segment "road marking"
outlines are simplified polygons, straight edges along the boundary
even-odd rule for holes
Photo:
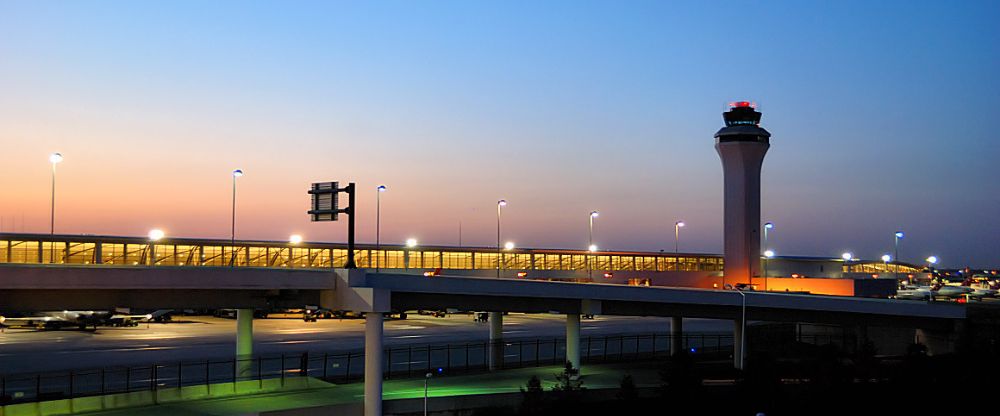
[[[320,341],[318,340],[290,340],[286,341],[280,341],[264,342],[261,344],[295,344],[312,343]]]
[[[427,328],[423,326],[407,325],[400,325],[398,326],[391,326],[391,329],[398,330],[415,330],[423,329]]]

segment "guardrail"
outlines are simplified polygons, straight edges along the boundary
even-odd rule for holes
[[[363,377],[364,351],[267,355],[244,359],[189,361],[162,364],[0,376],[0,405],[43,401],[121,393],[199,386],[250,381],[280,380],[282,386],[288,377],[312,377],[339,383],[359,382]],[[463,374],[487,371],[492,348],[503,349],[503,360],[498,364],[498,368],[516,368],[560,364],[565,361],[565,339],[559,338],[508,339],[496,344],[486,342],[399,346],[385,348],[385,377],[389,379],[422,376],[426,373]],[[670,334],[645,334],[586,337],[581,339],[580,356],[583,363],[594,363],[650,360],[669,356],[671,341]],[[681,341],[685,350],[700,358],[723,358],[732,354],[732,334],[686,334]]]

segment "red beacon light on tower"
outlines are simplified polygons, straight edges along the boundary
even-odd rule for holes
[[[756,108],[757,104],[753,102],[747,101],[737,101],[733,102],[730,102],[729,105],[730,108]]]

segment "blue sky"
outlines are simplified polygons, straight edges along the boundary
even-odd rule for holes
[[[995,163],[1000,150],[992,124],[1000,96],[1000,33],[993,21],[1000,13],[997,2],[514,2],[110,2],[0,2],[0,171],[6,194],[0,201],[0,213],[8,225],[24,216],[25,231],[45,231],[48,199],[46,154],[59,150],[67,156],[60,168],[59,231],[70,233],[141,234],[155,225],[184,236],[228,236],[229,171],[239,166],[248,172],[240,183],[239,236],[280,239],[295,231],[313,240],[343,240],[343,225],[310,224],[304,214],[304,188],[315,179],[355,180],[362,189],[360,236],[373,241],[374,186],[385,182],[383,241],[400,241],[412,236],[431,244],[455,244],[460,220],[467,245],[495,242],[495,200],[506,197],[505,235],[525,247],[584,247],[587,212],[601,210],[595,238],[603,249],[672,249],[674,220],[685,219],[681,250],[721,252],[721,166],[712,144],[726,102],[739,98],[757,101],[774,138],[763,168],[763,220],[777,223],[772,246],[779,254],[833,256],[847,250],[869,259],[890,250],[895,229],[907,231],[900,257],[913,262],[933,254],[950,266],[998,266],[1000,242],[996,217],[1000,196]]]

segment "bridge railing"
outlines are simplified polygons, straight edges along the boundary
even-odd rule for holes
[[[277,383],[282,387],[288,378],[311,377],[339,383],[361,381],[364,373],[364,351],[264,355],[245,359],[207,360],[43,373],[0,376],[0,405],[33,402],[142,391],[153,391],[203,385],[209,393],[220,384],[243,382],[258,381],[260,388]],[[442,375],[471,373],[488,371],[489,358],[493,349],[502,350],[503,359],[496,364],[501,369],[551,365],[559,365],[565,361],[565,339],[560,338],[508,339],[495,344],[484,342],[392,346],[385,349],[385,375],[387,379],[420,377],[429,372]],[[665,358],[670,355],[671,335],[650,333],[644,334],[581,337],[580,355],[582,363],[628,362]],[[704,359],[725,358],[731,356],[732,334],[687,334],[682,337],[683,348],[696,357]]]

